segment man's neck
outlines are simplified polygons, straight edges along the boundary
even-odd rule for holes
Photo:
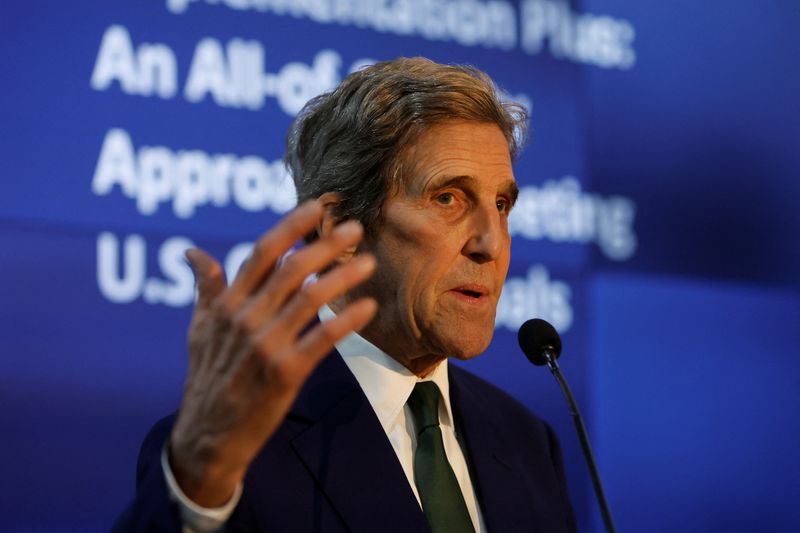
[[[358,333],[365,339],[397,361],[410,371],[420,378],[424,378],[431,374],[441,362],[447,357],[439,354],[424,354],[410,357],[400,349],[404,343],[395,342],[392,336],[377,330],[373,325],[377,322],[374,320]],[[346,303],[340,298],[329,303],[328,305],[337,315]]]

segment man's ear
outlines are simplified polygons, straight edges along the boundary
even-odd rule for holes
[[[336,193],[332,192],[328,192],[321,195],[319,199],[323,207],[323,216],[318,231],[320,238],[329,235],[338,224],[344,221],[339,218],[336,213],[336,209],[340,201],[340,196]],[[354,257],[357,249],[357,245],[352,245],[336,258],[335,262],[338,264],[344,264]]]

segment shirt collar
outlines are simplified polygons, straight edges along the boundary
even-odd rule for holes
[[[422,381],[434,381],[441,391],[442,399],[439,410],[440,424],[453,427],[453,420],[449,395],[449,380],[446,359],[437,365],[431,374],[423,378],[419,378],[400,363],[358,334],[354,332],[336,343],[336,348],[355,377],[376,414],[384,430],[388,434],[400,419],[399,417],[416,383]],[[336,316],[331,308],[325,305],[319,310],[318,315],[321,321],[330,320]]]

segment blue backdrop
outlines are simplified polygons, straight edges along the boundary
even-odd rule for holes
[[[565,450],[570,487],[582,532],[602,529],[566,406],[547,371],[531,369],[516,347],[515,328],[532,315],[549,319],[564,336],[563,367],[585,413],[620,531],[786,531],[800,529],[800,461],[794,445],[800,434],[800,359],[800,182],[798,72],[800,10],[792,3],[673,2],[522,0],[418,0],[398,1],[166,0],[146,2],[6,2],[0,9],[0,156],[5,194],[0,196],[0,510],[4,530],[105,530],[132,494],[137,446],[152,422],[177,407],[186,364],[184,338],[193,296],[191,274],[180,255],[192,244],[211,250],[233,273],[254,239],[294,205],[293,189],[280,161],[285,130],[303,103],[363,64],[402,55],[423,55],[441,62],[471,63],[489,72],[506,94],[531,110],[532,141],[514,168],[522,191],[510,224],[514,237],[511,268],[498,312],[496,339],[488,352],[465,366],[507,389],[556,427]]]

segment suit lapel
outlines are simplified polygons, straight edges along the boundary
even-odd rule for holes
[[[301,392],[289,416],[308,419],[310,426],[292,441],[292,447],[347,526],[352,531],[373,531],[377,528],[387,531],[429,531],[427,523],[398,460],[372,408],[354,377],[338,353],[334,352],[323,361]]]
[[[514,442],[504,442],[503,428],[499,427],[485,398],[478,398],[462,381],[462,371],[450,365],[450,396],[459,438],[467,458],[473,483],[486,527],[490,531],[537,531],[535,502],[530,501],[530,494],[519,474],[516,454],[527,452],[518,450]]]

